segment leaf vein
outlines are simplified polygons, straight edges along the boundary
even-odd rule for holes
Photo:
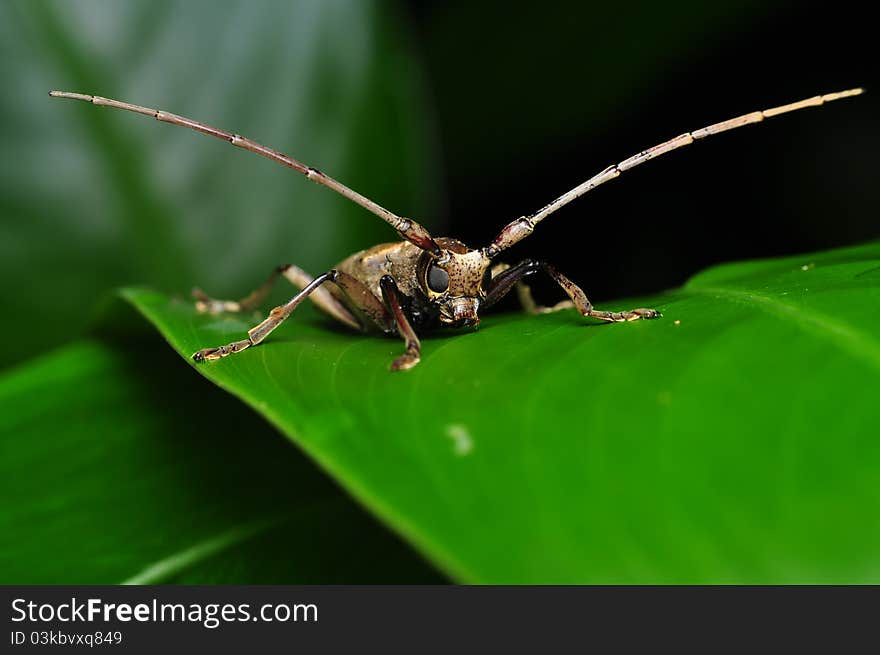
[[[794,324],[801,328],[823,336],[839,348],[867,362],[880,371],[880,343],[871,335],[841,319],[811,309],[807,310],[774,297],[751,291],[743,291],[719,287],[692,287],[683,289],[685,293],[692,295],[709,296],[729,301],[750,304],[767,313],[790,320]]]

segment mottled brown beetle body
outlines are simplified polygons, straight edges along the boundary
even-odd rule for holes
[[[354,254],[339,263],[335,268],[361,281],[377,297],[382,297],[381,280],[387,275],[395,280],[404,307],[414,328],[423,329],[438,321],[449,326],[479,323],[479,301],[486,299],[486,289],[481,285],[492,262],[483,253],[470,249],[459,241],[449,238],[439,238],[434,241],[448,254],[438,260],[408,241],[382,244]],[[449,279],[447,291],[438,293],[430,289],[427,278],[431,265],[442,265],[447,272]],[[356,316],[360,309],[340,287],[330,287],[331,294]],[[382,331],[396,334],[396,325]],[[368,330],[375,326],[368,323],[363,329]]]
[[[416,333],[437,325],[453,327],[477,326],[481,309],[492,305],[516,286],[525,309],[536,314],[574,307],[584,316],[615,322],[659,317],[657,310],[640,308],[622,312],[597,311],[580,288],[547,263],[527,259],[512,267],[491,262],[502,252],[530,235],[540,221],[575,199],[633,167],[705,137],[762,121],[766,118],[862,93],[862,89],[850,89],[744,115],[686,133],[643,151],[605,169],[536,212],[508,223],[489,246],[473,250],[454,238],[433,238],[423,226],[408,218],[398,216],[318,170],[280,152],[242,136],[171,113],[96,96],[54,91],[49,96],[75,99],[138,113],[213,136],[282,164],[331,189],[378,216],[394,228],[404,241],[378,245],[351,255],[329,271],[314,278],[293,265],[278,266],[260,288],[239,301],[218,301],[195,289],[196,309],[208,313],[249,311],[262,303],[280,274],[302,290],[283,305],[273,308],[266,319],[247,332],[247,338],[219,347],[202,349],[192,356],[196,361],[215,360],[259,344],[307,297],[330,316],[360,331],[375,329],[404,338],[406,352],[392,362],[392,370],[406,370],[420,362],[420,343]],[[522,282],[525,277],[542,271],[554,280],[568,296],[568,300],[547,308],[536,305]]]
[[[362,281],[369,290],[377,297],[381,297],[381,279],[388,274],[395,279],[400,293],[406,300],[406,304],[412,306],[417,312],[412,321],[416,329],[422,327],[430,321],[429,313],[435,315],[419,283],[419,279],[424,273],[426,266],[424,260],[425,252],[407,241],[381,244],[353,254],[338,264],[335,268]],[[357,314],[358,308],[340,288],[331,286],[330,291],[350,311]],[[379,326],[368,324],[362,327],[367,331]],[[387,334],[397,330],[382,329]]]

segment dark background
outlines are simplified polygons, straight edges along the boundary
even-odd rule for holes
[[[448,222],[448,232],[473,245],[485,245],[508,220],[531,212],[607,166],[680,133],[742,114],[823,93],[864,85],[867,95],[802,111],[711,138],[634,169],[546,219],[532,237],[506,254],[511,261],[528,256],[549,259],[576,278],[594,300],[647,293],[678,285],[700,269],[717,262],[819,250],[877,238],[880,232],[875,154],[880,148],[880,94],[876,86],[876,23],[851,4],[720,3],[713,9],[694,3],[534,3],[512,4],[410,1],[407,8],[428,73],[439,129],[447,205],[439,210]]]

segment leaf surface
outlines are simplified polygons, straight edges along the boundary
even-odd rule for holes
[[[880,380],[880,244],[781,259],[730,264],[704,271],[679,289],[648,299],[607,304],[607,310],[652,305],[664,312],[660,320],[610,325],[587,322],[572,311],[536,317],[503,315],[485,317],[479,332],[441,332],[424,339],[422,364],[405,373],[390,374],[387,364],[403,349],[397,340],[348,334],[305,312],[292,318],[260,346],[217,362],[198,365],[198,371],[263,414],[362,502],[442,568],[460,581],[504,583],[759,583],[877,582],[880,545],[880,468],[878,384]],[[153,291],[130,289],[123,293],[186,359],[197,349],[237,340],[258,317],[209,317]]]
[[[0,377],[0,539],[0,580],[4,584],[292,583],[435,582],[438,576],[402,543],[366,515],[254,413],[187,370],[163,345],[130,341],[126,347],[101,341],[78,341]]]

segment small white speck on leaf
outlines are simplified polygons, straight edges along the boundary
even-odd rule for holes
[[[681,321],[677,319],[674,321],[674,325],[678,326],[679,325],[681,324]]]
[[[450,438],[453,442],[453,451],[455,455],[462,457],[470,454],[474,446],[472,437],[466,427],[460,424],[451,424],[446,427],[446,436]]]
[[[807,264],[805,264],[800,267],[802,271],[806,271],[810,270],[815,267],[815,263],[811,262]]]

